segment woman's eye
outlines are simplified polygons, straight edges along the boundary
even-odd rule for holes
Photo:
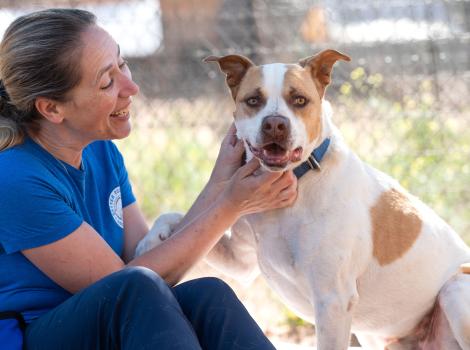
[[[128,65],[128,61],[127,60],[123,60],[123,61],[119,66],[120,70],[121,69]]]
[[[100,88],[103,90],[110,88],[113,84],[114,80],[112,78],[110,81],[106,86]]]
[[[259,103],[259,98],[257,97],[251,97],[246,100],[247,105],[251,106],[253,107],[258,105]]]
[[[103,90],[110,88],[113,85],[114,79],[111,78],[109,83],[105,86],[101,87],[102,91]],[[123,60],[123,62],[119,64],[119,69],[121,69],[121,70],[128,65],[128,61],[127,60]]]
[[[307,103],[307,99],[305,97],[301,96],[298,96],[294,98],[293,103],[295,106],[302,107],[306,105]]]

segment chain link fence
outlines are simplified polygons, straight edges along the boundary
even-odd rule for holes
[[[357,2],[334,0],[325,1],[303,0],[83,0],[20,1],[0,0],[0,32],[17,16],[23,13],[46,7],[77,7],[89,9],[98,15],[100,22],[115,38],[129,62],[134,78],[142,89],[134,104],[134,132],[128,139],[118,142],[125,155],[135,190],[149,220],[162,211],[187,209],[206,181],[217,153],[220,139],[230,123],[233,106],[221,75],[216,65],[203,64],[202,59],[208,55],[243,54],[258,64],[274,62],[293,62],[327,48],[334,48],[351,56],[352,63],[337,63],[327,95],[335,111],[334,120],[353,149],[364,159],[398,179],[409,190],[420,197],[442,216],[470,243],[470,95],[470,0],[392,0],[388,1],[368,0]]]

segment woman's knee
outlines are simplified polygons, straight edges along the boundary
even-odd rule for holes
[[[118,294],[120,299],[133,298],[137,298],[140,300],[149,298],[154,300],[163,298],[168,299],[174,299],[173,294],[165,281],[155,272],[145,267],[128,267],[109,276],[103,280],[104,285],[117,296]]]
[[[152,284],[166,284],[164,280],[156,273],[154,271],[144,267],[137,266],[133,267],[127,267],[113,274],[115,278],[125,283],[141,285]]]
[[[215,277],[203,277],[205,278],[200,278],[193,281],[196,286],[202,290],[206,292],[212,293],[216,295],[221,294],[225,294],[227,293],[234,294],[232,289],[227,283],[220,279]]]
[[[213,277],[205,277],[186,282],[176,287],[175,291],[179,301],[185,303],[190,300],[192,304],[196,304],[227,305],[233,303],[234,301],[239,302],[239,301],[236,295],[229,285],[220,279]]]

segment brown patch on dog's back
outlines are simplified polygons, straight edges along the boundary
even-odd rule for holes
[[[263,83],[262,68],[258,66],[253,66],[248,70],[241,83],[235,99],[236,107],[235,113],[235,117],[250,117],[255,116],[258,112],[263,106],[265,102],[265,97],[263,93]],[[242,100],[257,94],[261,95],[263,102],[258,108],[248,107]]]
[[[373,246],[373,255],[378,261],[381,266],[389,264],[401,257],[409,250],[416,240],[422,228],[422,221],[417,210],[412,204],[406,195],[395,189],[391,189],[381,195],[377,202],[370,210],[372,222]]]
[[[321,132],[321,100],[314,82],[311,77],[310,72],[296,65],[289,65],[285,75],[283,97],[295,115],[300,117],[304,123],[307,131],[309,142],[311,142],[315,140]],[[305,97],[309,100],[308,104],[302,108],[294,108],[290,102],[290,100],[297,95],[301,95]]]

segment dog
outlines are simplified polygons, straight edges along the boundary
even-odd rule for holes
[[[328,49],[293,64],[277,63],[257,66],[247,58],[239,55],[206,58],[205,62],[216,62],[224,74],[235,105],[234,117],[238,138],[244,141],[248,160],[257,156],[262,166],[262,171],[285,171],[292,168],[298,177],[298,198],[291,207],[246,216],[240,219],[209,253],[207,261],[235,278],[253,279],[260,271],[270,285],[293,311],[316,326],[318,350],[340,350],[348,348],[350,333],[354,332],[364,349],[443,349],[447,350],[470,349],[470,249],[452,229],[434,212],[387,175],[362,162],[347,146],[332,120],[331,107],[324,98],[334,64],[339,60],[350,61],[349,57],[337,51]],[[158,244],[169,236],[183,215],[173,213],[162,215],[136,249],[138,255]]]

